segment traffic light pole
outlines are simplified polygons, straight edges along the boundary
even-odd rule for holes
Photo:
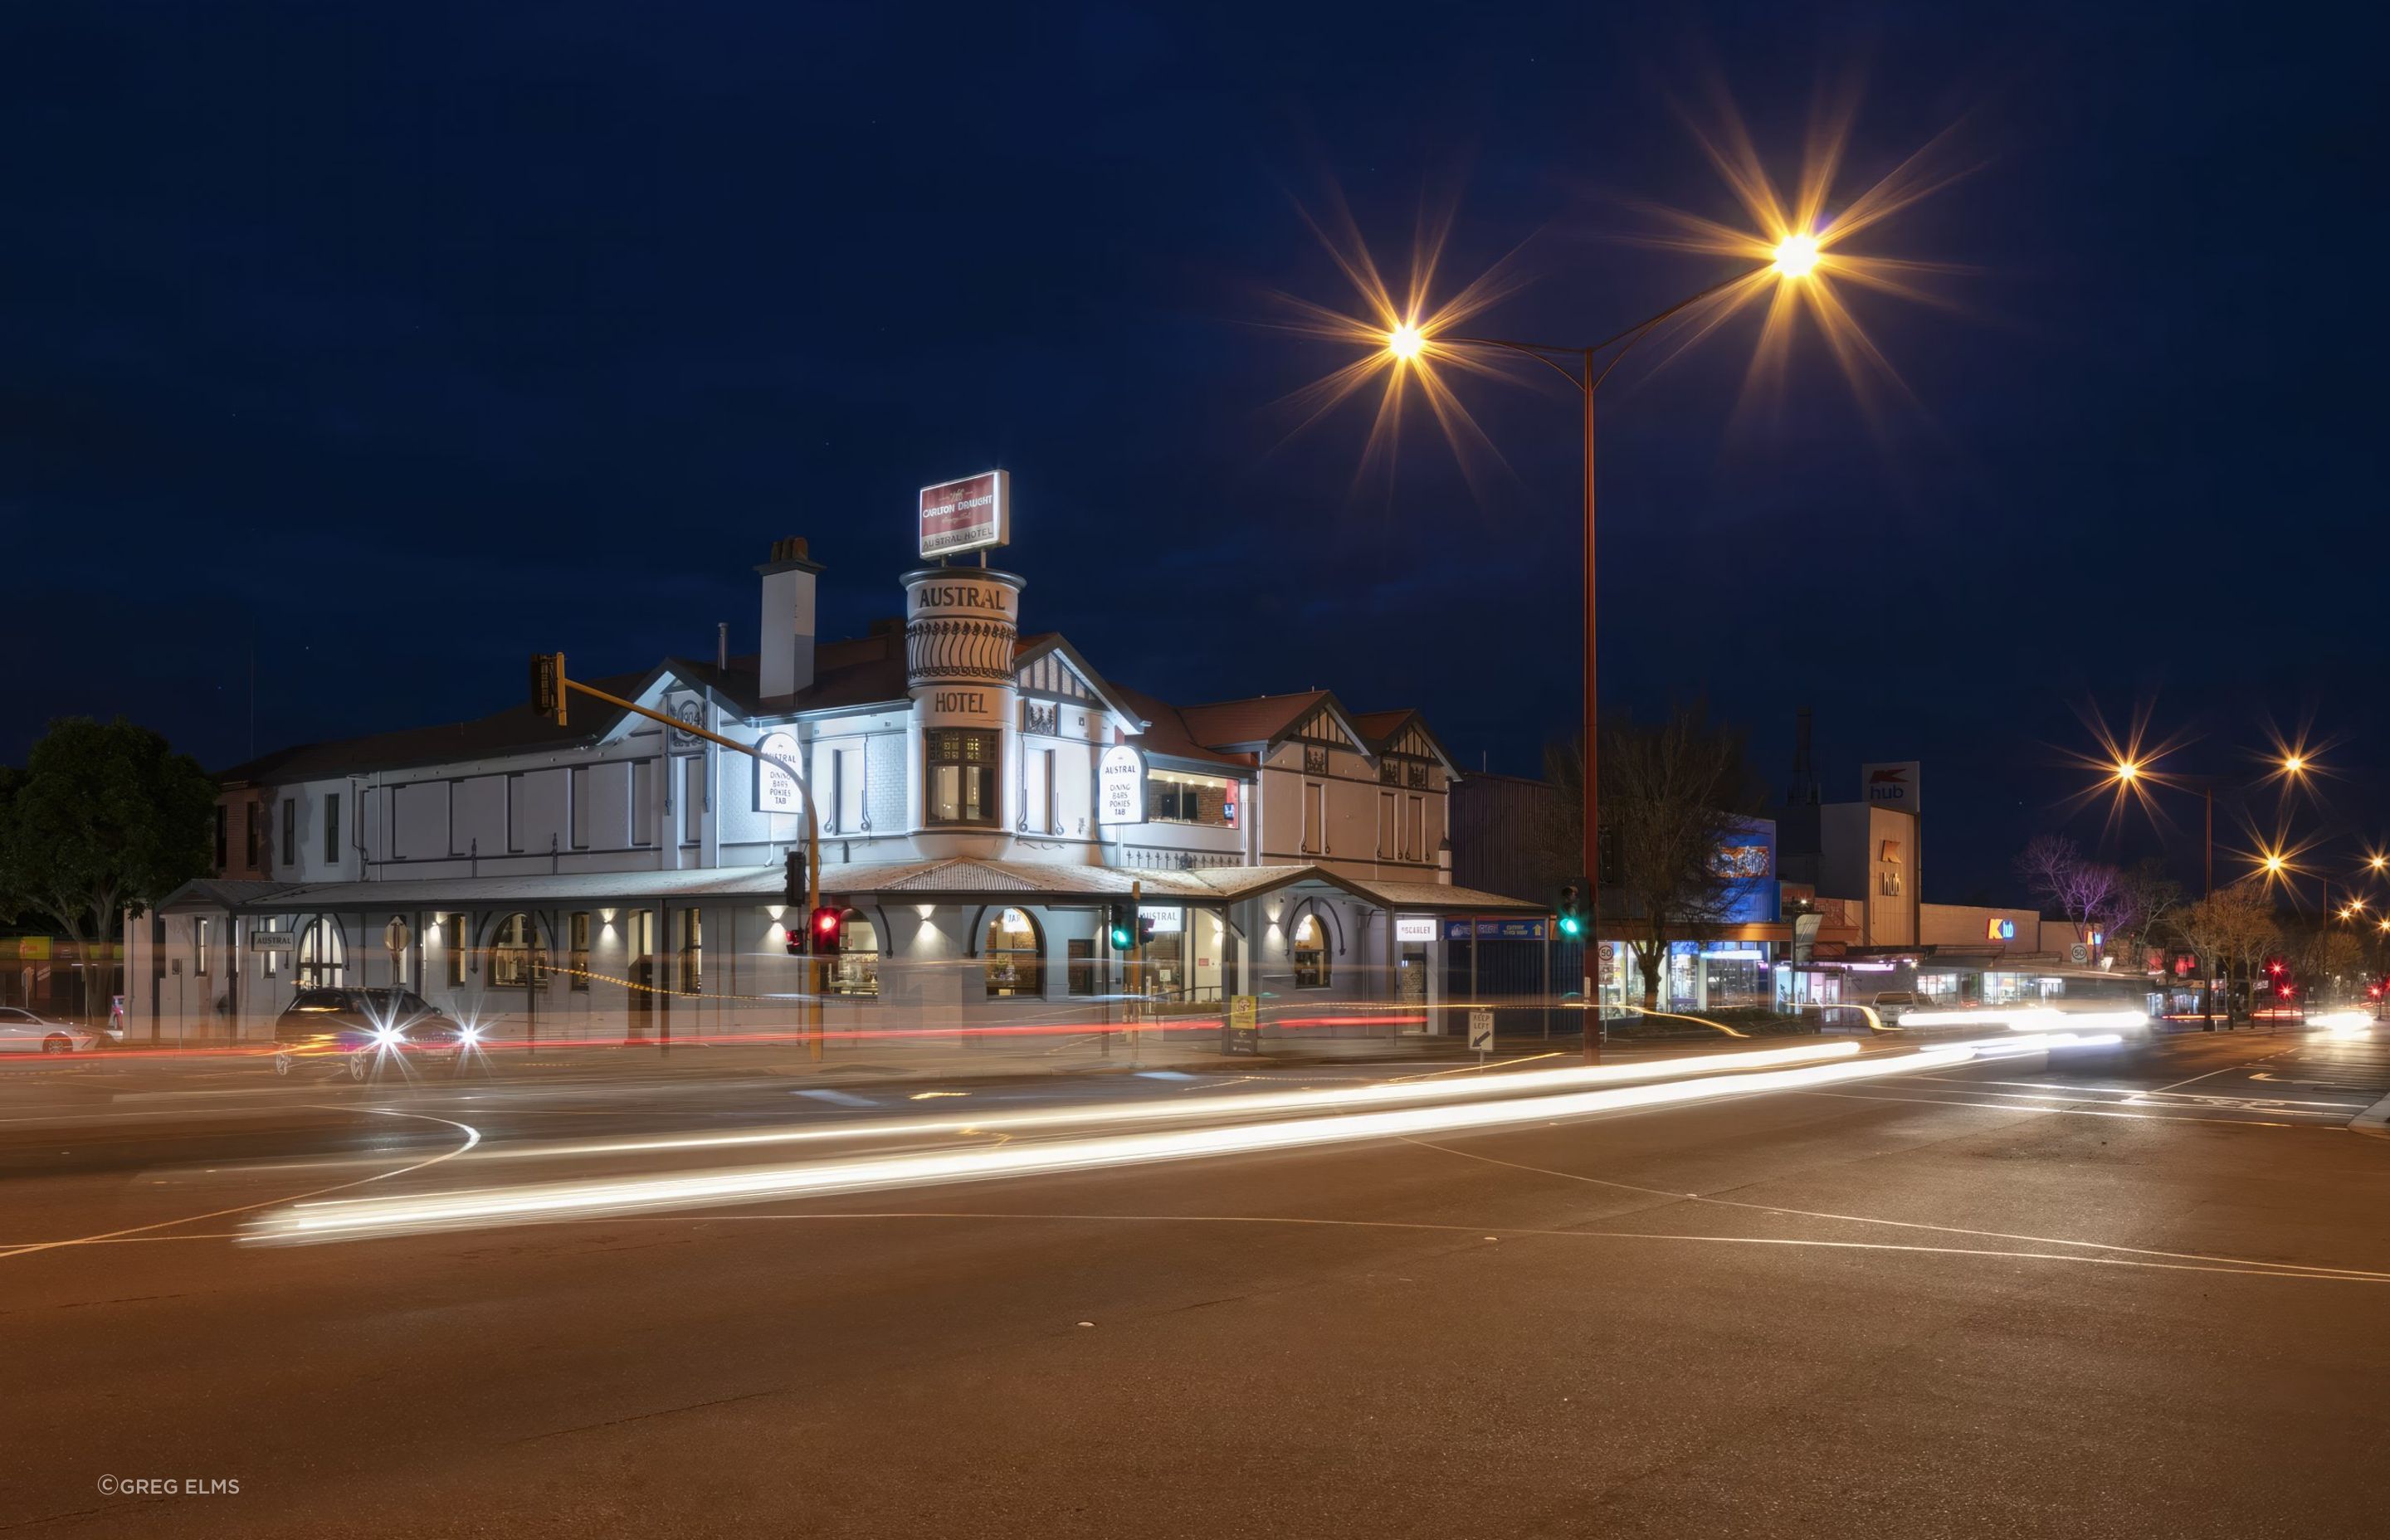
[[[800,789],[805,820],[806,901],[800,929],[808,929],[813,911],[819,906],[820,867],[817,810],[807,776],[791,762],[567,677],[562,653],[533,655],[532,666],[532,690],[533,710],[562,726],[567,722],[566,692],[577,693],[770,765],[790,777]],[[823,1057],[823,1029],[817,958],[807,937],[804,999],[810,1058],[818,1062]]]

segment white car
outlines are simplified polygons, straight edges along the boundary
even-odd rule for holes
[[[62,1054],[90,1051],[103,1041],[101,1034],[71,1023],[47,1020],[21,1008],[0,1007],[0,1052],[38,1052],[47,1054]]]

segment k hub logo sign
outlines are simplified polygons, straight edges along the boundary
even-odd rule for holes
[[[1862,765],[1862,797],[1870,804],[1914,814],[1920,812],[1919,779],[1920,762],[1912,761]]]

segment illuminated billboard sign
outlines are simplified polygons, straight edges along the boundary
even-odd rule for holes
[[[996,470],[920,489],[919,499],[919,551],[924,558],[941,557],[970,550],[1006,545],[1009,542],[1009,474],[1003,470]]]
[[[803,796],[797,780],[785,770],[766,759],[756,760],[755,812],[790,815],[803,811]],[[775,731],[765,735],[757,744],[758,751],[797,764],[802,751],[794,736],[785,731]]]
[[[1099,760],[1098,773],[1098,810],[1099,826],[1131,825],[1144,822],[1145,794],[1145,764],[1141,754],[1135,748],[1117,744],[1106,749]]]
[[[1911,761],[1862,765],[1862,796],[1869,804],[1911,813],[1920,813],[1919,782],[1920,762]]]

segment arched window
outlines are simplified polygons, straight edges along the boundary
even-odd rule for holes
[[[549,964],[545,950],[538,945],[535,923],[526,912],[516,912],[498,921],[490,934],[486,986],[494,988],[546,987]]]
[[[880,943],[875,926],[856,910],[846,910],[839,940],[840,951],[829,962],[828,986],[829,993],[845,995],[876,996],[879,993]]]
[[[1322,988],[1330,983],[1330,967],[1326,929],[1317,913],[1306,913],[1298,919],[1291,938],[1291,953],[1293,965],[1293,983],[1297,988]]]
[[[405,919],[394,917],[386,925],[383,938],[389,963],[389,979],[392,985],[404,988],[411,985],[411,932]]]
[[[341,984],[345,963],[345,940],[336,921],[326,917],[312,921],[302,934],[297,954],[296,982],[299,988],[330,987]]]
[[[1033,919],[1022,909],[1006,908],[991,918],[983,945],[987,994],[989,997],[1042,996],[1042,938]]]

